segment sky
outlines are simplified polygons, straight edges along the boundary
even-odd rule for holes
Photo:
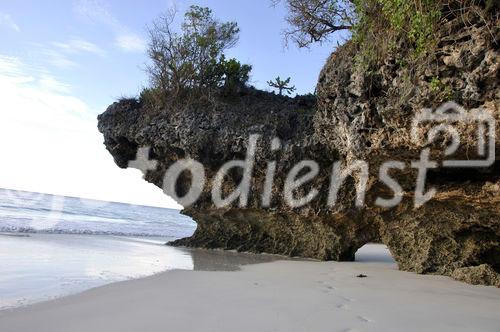
[[[286,26],[285,18],[286,12],[283,6],[273,7],[270,0],[210,0],[200,1],[178,0],[121,1],[115,0],[56,0],[52,1],[19,0],[0,2],[0,145],[2,152],[0,163],[0,187],[5,188],[136,204],[175,208],[181,208],[157,188],[143,180],[140,171],[131,169],[123,170],[117,167],[103,145],[103,139],[97,128],[96,117],[118,98],[136,96],[148,83],[144,68],[146,63],[147,27],[156,17],[174,5],[181,14],[191,5],[209,6],[220,21],[236,21],[241,29],[239,43],[226,54],[253,66],[250,84],[262,89],[267,89],[266,81],[278,76],[291,78],[299,93],[313,92],[320,70],[337,43],[317,45],[308,50],[284,46],[282,32]]]

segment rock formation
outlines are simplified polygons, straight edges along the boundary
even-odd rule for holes
[[[368,75],[355,66],[353,56],[357,51],[355,45],[347,44],[332,55],[321,74],[317,90],[319,107],[314,123],[316,136],[322,144],[335,147],[348,160],[370,160],[376,172],[380,163],[389,160],[417,160],[421,149],[410,135],[411,122],[416,111],[430,107],[438,107],[443,100],[453,100],[468,109],[483,108],[498,121],[500,117],[498,78],[498,44],[493,41],[499,36],[498,21],[492,32],[480,17],[469,13],[468,17],[454,20],[441,27],[441,35],[435,58],[419,67],[405,66],[399,59],[407,58],[402,47],[388,56],[375,73]],[[427,183],[439,193],[434,199],[421,208],[415,209],[411,202],[413,198],[409,194],[396,209],[377,211],[382,241],[389,246],[401,269],[423,273],[440,273],[457,277],[456,269],[460,269],[462,275],[470,272],[462,267],[475,267],[486,262],[497,274],[500,269],[500,170],[498,160],[488,169],[458,169],[440,168],[430,173]],[[462,147],[453,158],[474,160],[477,140],[464,129],[462,133]],[[415,175],[408,169],[395,176],[408,194],[413,192]],[[442,160],[447,140],[433,145],[433,160]],[[386,188],[376,183],[370,189],[369,196],[376,197]],[[495,151],[498,159],[499,148],[498,143],[499,129],[497,124]],[[432,86],[431,81],[439,77],[439,87]],[[495,278],[485,278],[486,283]],[[459,280],[469,280],[463,276]]]
[[[428,173],[427,188],[435,187],[437,194],[420,208],[413,205],[417,172],[409,163],[419,160],[423,146],[410,135],[413,116],[422,108],[437,107],[445,100],[453,100],[469,109],[483,108],[498,120],[500,95],[498,75],[499,55],[497,39],[500,35],[499,23],[488,25],[479,17],[471,14],[468,20],[456,19],[441,27],[436,55],[425,65],[415,67],[405,66],[400,60],[408,57],[402,46],[390,53],[377,71],[368,73],[355,64],[356,44],[348,42],[333,53],[320,75],[317,91],[317,103],[311,98],[299,97],[292,99],[250,89],[243,91],[238,98],[220,100],[212,106],[192,105],[180,111],[171,107],[158,111],[136,100],[126,100],[113,104],[99,118],[99,130],[103,133],[106,147],[120,167],[127,167],[129,161],[135,159],[138,147],[152,147],[150,158],[159,162],[156,170],[147,172],[144,178],[162,188],[164,172],[177,160],[189,157],[204,164],[207,181],[200,199],[183,211],[197,222],[198,228],[192,237],[175,241],[173,245],[229,249],[251,252],[262,252],[327,260],[353,260],[356,250],[370,241],[381,241],[388,246],[402,270],[450,275],[456,279],[476,284],[500,285],[500,165],[497,160],[488,168],[436,168]],[[226,161],[245,159],[250,134],[259,134],[249,200],[244,208],[237,203],[218,209],[211,200],[211,185],[218,170]],[[357,175],[351,175],[340,189],[336,206],[328,207],[327,202],[333,164],[338,161],[348,164],[358,160],[369,161],[369,177],[365,206],[355,207]],[[296,197],[305,196],[313,187],[320,192],[311,203],[299,208],[291,208],[285,201],[283,190],[286,177],[292,167],[303,160],[315,160],[320,166],[319,174],[295,193]],[[391,173],[405,191],[401,204],[393,208],[381,208],[374,203],[377,197],[391,198],[392,192],[377,179],[380,166],[388,160],[402,161],[407,166]],[[261,200],[269,161],[276,161],[277,166],[270,207],[264,207]],[[453,158],[471,160],[477,157],[476,141],[468,135]],[[440,164],[445,158],[443,152],[450,140],[445,137],[429,145],[432,159]],[[239,183],[243,174],[236,169],[225,180],[223,190],[228,195]],[[180,194],[185,193],[191,185],[189,174],[182,173],[175,190]],[[271,143],[274,137],[280,138],[281,148],[272,150]],[[470,134],[470,128],[461,128],[460,135]],[[497,138],[494,149],[498,157],[500,149]],[[500,137],[497,124],[496,137]]]

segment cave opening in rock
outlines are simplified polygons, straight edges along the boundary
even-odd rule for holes
[[[385,244],[378,243],[367,243],[356,251],[355,256],[355,262],[378,263],[396,263],[391,253]]]

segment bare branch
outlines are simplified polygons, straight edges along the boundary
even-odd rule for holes
[[[352,29],[354,23],[355,17],[353,5],[350,0],[286,0],[286,6],[289,13],[286,19],[290,27],[284,31],[285,40],[294,42],[300,47],[307,47],[311,44],[317,42],[322,42],[328,40],[329,36],[334,33],[339,31]],[[272,0],[272,4],[276,5],[282,0]]]

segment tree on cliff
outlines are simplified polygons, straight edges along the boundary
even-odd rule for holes
[[[162,94],[172,97],[201,96],[209,97],[216,91],[223,88],[226,93],[236,90],[248,81],[251,66],[243,65],[234,59],[226,60],[224,52],[234,46],[238,40],[239,29],[236,22],[219,22],[213,15],[210,9],[192,5],[185,14],[179,33],[174,30],[174,22],[176,15],[176,11],[172,10],[164,14],[154,21],[149,30],[149,38],[148,53],[151,63],[147,68],[151,83],[154,89]]]
[[[356,42],[361,46],[360,53],[364,53],[362,57],[370,57],[381,58],[386,51],[392,48],[398,42],[405,42],[416,56],[429,51],[433,48],[435,40],[435,32],[442,19],[449,20],[462,14],[471,8],[485,8],[476,14],[485,16],[494,12],[498,6],[498,0],[475,1],[471,0],[271,0],[274,5],[284,1],[288,11],[286,20],[290,26],[284,32],[286,42],[291,41],[301,47],[307,47],[314,43],[328,41],[332,34],[341,31],[349,31]]]
[[[286,0],[286,6],[288,10],[288,15],[285,20],[289,23],[289,28],[284,32],[286,41],[292,41],[300,47],[308,47],[311,43],[327,41],[329,36],[333,33],[339,31],[352,29],[354,24],[355,12],[355,7],[352,1],[346,0]],[[282,0],[271,0],[276,5]]]
[[[278,76],[274,81],[268,81],[267,84],[271,87],[276,89],[279,91],[279,95],[283,95],[283,91],[290,95],[292,93],[296,90],[295,86],[289,86],[291,79],[289,76],[287,79],[283,80]]]
[[[234,58],[226,61],[224,56],[221,65],[221,70],[223,74],[223,81],[222,92],[227,95],[236,92],[244,86],[249,80],[252,66],[247,64],[242,64]]]

